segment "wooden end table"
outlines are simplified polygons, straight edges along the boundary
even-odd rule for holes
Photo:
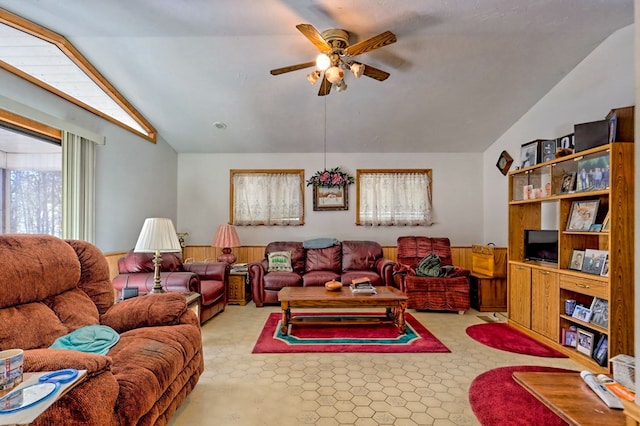
[[[398,289],[391,287],[376,287],[376,294],[355,294],[347,287],[343,287],[338,291],[330,291],[322,287],[286,287],[279,291],[278,298],[281,304],[282,314],[282,320],[281,331],[284,335],[288,334],[290,324],[308,322],[312,321],[316,324],[336,324],[393,322],[401,334],[406,333],[406,326],[404,316],[407,300],[407,296]],[[302,316],[292,316],[291,308],[375,308],[382,307],[386,309],[386,315],[377,317],[322,318],[318,317],[310,318]]]
[[[236,304],[244,306],[251,300],[251,293],[248,270],[237,270],[231,269],[229,276],[228,291],[228,304]]]

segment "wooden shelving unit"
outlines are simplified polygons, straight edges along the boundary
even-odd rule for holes
[[[594,334],[594,348],[601,335],[608,338],[608,360],[619,354],[634,354],[634,165],[633,142],[615,142],[509,173],[509,246],[508,307],[509,323],[541,341],[565,353],[593,371],[609,372],[609,364],[599,365],[592,357],[562,344],[562,330],[574,327]],[[558,239],[558,264],[525,260],[524,231],[528,229],[542,229],[543,222],[549,219],[543,211],[556,212]],[[573,202],[599,200],[596,223],[601,223],[608,211],[611,226],[607,232],[569,231],[567,227]],[[607,182],[598,188],[583,188],[565,193],[561,188],[563,177],[570,173],[578,175],[585,164],[607,164],[609,171]],[[609,273],[606,277],[569,269],[573,249],[582,250],[591,249],[608,251]],[[604,327],[566,315],[564,309],[565,299],[573,299],[588,308],[595,297],[608,301],[608,325]],[[534,199],[526,199],[526,185],[532,185],[534,189],[539,188]]]

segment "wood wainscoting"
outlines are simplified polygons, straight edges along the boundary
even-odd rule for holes
[[[194,245],[185,247],[183,255],[183,259],[190,259],[194,261],[214,261],[221,252],[221,249],[208,246],[199,246]],[[266,245],[259,246],[244,246],[233,249],[233,253],[237,256],[237,263],[247,263],[263,259]],[[472,251],[471,247],[455,246],[451,248],[454,265],[470,269],[472,265]],[[124,251],[105,254],[109,267],[110,275],[111,279],[118,275],[117,260],[128,252]],[[397,246],[383,246],[383,253],[385,258],[396,261],[397,257]],[[506,258],[506,248],[499,247],[494,250],[498,253],[502,252]],[[506,277],[506,268],[503,273]]]

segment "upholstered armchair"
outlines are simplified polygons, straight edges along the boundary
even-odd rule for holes
[[[457,311],[462,315],[470,306],[470,288],[469,277],[470,271],[464,268],[453,265],[450,242],[448,238],[441,237],[403,236],[397,239],[397,261],[394,279],[394,284],[408,296],[407,307],[420,310],[434,310]],[[415,275],[415,269],[422,259],[432,253],[437,254],[440,258],[442,266],[454,266],[445,277],[424,277]]]

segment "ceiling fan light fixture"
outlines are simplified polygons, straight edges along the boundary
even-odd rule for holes
[[[347,85],[344,80],[340,80],[336,85],[337,91],[340,92],[346,91],[348,86]]]
[[[337,66],[333,66],[328,68],[325,72],[325,76],[327,80],[333,84],[337,84],[344,79],[344,71],[338,67]]]
[[[316,83],[320,76],[320,71],[316,71],[318,70],[308,73],[306,77],[310,84],[313,85]]]
[[[356,78],[360,78],[363,74],[365,69],[365,65],[363,64],[357,63],[353,63],[350,67],[351,72],[353,73]]]
[[[328,55],[322,53],[317,56],[316,61],[316,65],[319,70],[324,71],[328,69],[331,65],[331,60]]]

